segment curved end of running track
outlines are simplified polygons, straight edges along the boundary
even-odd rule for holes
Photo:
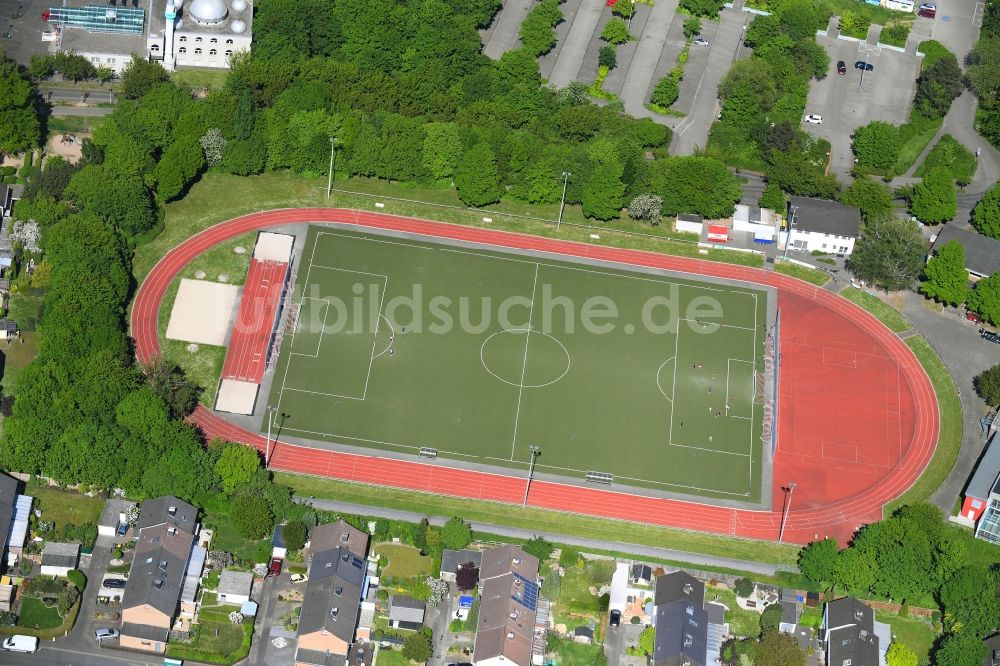
[[[909,348],[870,314],[845,299],[802,281],[770,271],[707,261],[345,209],[300,208],[267,211],[232,219],[200,232],[168,252],[150,272],[136,294],[131,321],[138,359],[145,362],[161,354],[156,321],[165,292],[186,264],[206,250],[237,235],[282,224],[333,222],[356,226],[361,230],[390,230],[478,243],[499,248],[525,249],[741,281],[777,288],[782,320],[779,402],[779,445],[773,459],[772,510],[746,510],[535,480],[531,486],[531,506],[726,535],[777,540],[785,494],[782,487],[796,482],[786,521],[785,542],[802,543],[829,535],[844,543],[860,525],[881,519],[882,507],[905,492],[918,478],[932,457],[938,436],[939,418],[936,396],[927,375]],[[377,456],[340,453],[279,442],[272,444],[271,469],[474,499],[521,503],[525,485],[524,477],[449,468],[443,465],[398,460]],[[235,425],[201,405],[189,419],[209,435],[265,448],[265,437]]]

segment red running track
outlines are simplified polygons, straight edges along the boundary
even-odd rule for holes
[[[779,446],[773,465],[772,510],[733,509],[694,502],[646,497],[615,491],[536,480],[531,487],[530,505],[537,507],[729,535],[772,540],[777,538],[783,497],[781,486],[793,481],[798,484],[787,520],[785,540],[802,544],[825,534],[845,542],[857,527],[880,518],[882,507],[908,489],[924,470],[934,451],[939,423],[936,396],[926,374],[908,347],[867,312],[838,296],[797,279],[763,270],[706,261],[351,210],[306,208],[267,211],[229,220],[199,233],[170,251],[151,271],[137,293],[131,320],[139,360],[146,362],[160,353],[156,319],[166,288],[185,265],[207,249],[237,235],[279,224],[303,222],[334,222],[479,243],[502,248],[525,249],[749,282],[777,288],[782,316]],[[453,496],[504,502],[521,502],[525,478],[380,457],[327,451],[280,442],[273,445],[270,468]],[[245,442],[263,450],[266,438],[234,425],[201,406],[190,418],[210,436]]]
[[[222,370],[222,378],[261,384],[265,369],[267,352],[284,284],[288,263],[284,262],[251,259],[239,309]]]

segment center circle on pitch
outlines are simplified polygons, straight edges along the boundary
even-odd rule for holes
[[[523,328],[498,331],[486,338],[481,347],[481,359],[484,369],[495,378],[508,385],[526,388],[541,388],[552,384],[562,379],[569,371],[571,362],[568,350],[558,339],[546,333]]]

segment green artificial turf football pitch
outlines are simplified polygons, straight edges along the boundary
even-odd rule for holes
[[[284,415],[281,435],[416,455],[425,447],[441,458],[526,471],[533,445],[540,449],[535,472],[583,480],[590,471],[613,476],[614,483],[712,498],[754,502],[760,501],[763,357],[768,293],[750,288],[464,246],[424,242],[405,237],[364,234],[316,225],[310,226],[290,303],[292,314],[276,365],[269,403]]]

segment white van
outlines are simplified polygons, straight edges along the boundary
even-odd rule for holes
[[[0,645],[5,650],[14,652],[33,653],[38,650],[39,640],[37,637],[22,635],[13,635],[5,640]]]

